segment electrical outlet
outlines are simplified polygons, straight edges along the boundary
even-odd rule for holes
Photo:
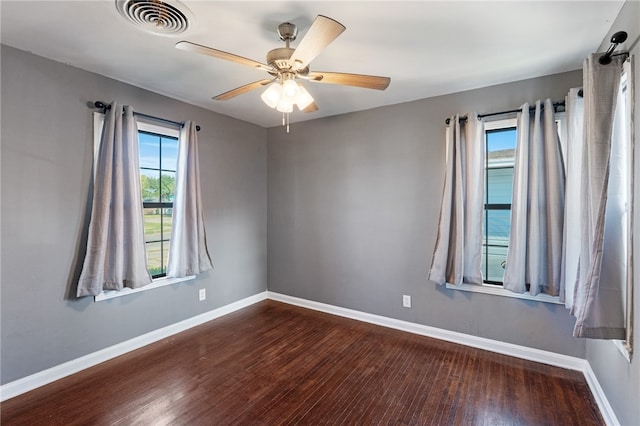
[[[199,301],[204,301],[206,298],[206,289],[204,288],[199,290]]]
[[[411,296],[409,295],[403,295],[403,307],[407,308],[411,308]]]

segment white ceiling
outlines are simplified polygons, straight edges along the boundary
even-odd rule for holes
[[[187,40],[263,62],[267,51],[284,45],[275,32],[278,23],[289,21],[299,25],[299,36],[291,46],[295,48],[317,14],[327,15],[348,28],[311,63],[311,70],[371,74],[391,77],[391,83],[386,91],[312,83],[305,84],[320,107],[319,111],[306,114],[296,111],[290,115],[293,122],[377,107],[507,82],[578,69],[587,54],[596,50],[618,14],[624,1],[466,1],[321,1],[207,1],[181,0],[195,17],[191,29],[178,36],[160,36],[143,31],[124,19],[116,9],[114,0],[70,1],[13,1],[1,0],[1,43],[125,82],[265,127],[281,124],[281,114],[261,103],[259,89],[227,101],[213,101],[211,97],[247,83],[267,77],[267,73],[234,63],[175,49],[176,41]]]

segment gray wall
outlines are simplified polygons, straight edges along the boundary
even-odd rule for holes
[[[640,233],[637,228],[640,224],[640,72],[638,60],[640,56],[640,2],[634,1],[627,1],[603,42],[599,51],[605,50],[610,44],[611,34],[621,30],[628,31],[628,42],[618,49],[623,50],[630,50],[635,57],[635,96],[634,100],[635,110],[634,118],[635,130],[635,161],[634,194],[635,201],[634,218],[635,227],[633,244],[634,284],[635,293],[634,298],[634,329],[635,355],[629,364],[610,341],[588,340],[586,357],[589,362],[613,409],[622,425],[636,425],[640,423],[640,340],[638,332],[640,325],[640,267]]]
[[[457,112],[506,110],[543,97],[562,99],[568,88],[581,85],[580,71],[492,87],[293,125],[289,135],[280,127],[266,130],[122,83],[3,46],[1,52],[2,121],[1,138],[1,351],[0,380],[3,384],[265,290],[272,291],[512,343],[588,358],[621,424],[634,424],[640,417],[640,362],[627,363],[610,342],[576,340],[570,336],[574,321],[561,306],[448,290],[426,280],[434,243],[444,165],[444,119]],[[87,101],[117,101],[133,105],[138,111],[178,120],[193,119],[204,128],[199,134],[206,225],[215,269],[193,281],[101,303],[73,297],[88,219],[87,210],[92,154],[92,123]],[[626,29],[634,43],[640,28],[640,2],[627,2],[611,31]],[[640,133],[640,72],[635,72],[636,136]],[[413,309],[401,308],[402,293],[413,296]],[[640,324],[640,296],[635,298],[635,325]],[[640,238],[636,232],[634,263],[640,261]],[[208,300],[197,302],[197,289],[207,288]],[[640,172],[635,175],[636,198],[640,197]],[[635,210],[635,221],[640,224],[640,208]],[[640,165],[640,150],[636,150],[636,163]],[[637,41],[632,53],[640,55]]]
[[[262,128],[2,45],[1,58],[2,119],[1,184],[1,382],[6,383],[162,327],[266,290],[266,130]],[[87,227],[87,206],[92,160],[92,111],[86,103],[94,100],[130,104],[138,111],[179,121],[193,119],[203,128],[199,133],[202,188],[209,248],[215,269],[192,281],[99,303],[90,298],[76,299],[73,295]],[[207,301],[198,302],[199,288],[207,288]]]
[[[570,87],[581,86],[581,71],[566,73],[317,120],[293,124],[289,135],[280,126],[268,129],[268,290],[316,301],[492,339],[579,357],[585,356],[585,341],[571,337],[574,320],[563,306],[445,289],[427,280],[435,239],[444,174],[444,120],[455,113],[469,111],[488,112],[516,108],[525,102],[548,97],[561,101]],[[413,308],[402,307],[402,294],[412,295]]]

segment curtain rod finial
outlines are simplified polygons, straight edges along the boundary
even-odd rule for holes
[[[104,103],[100,101],[95,101],[94,104],[95,108],[102,109],[104,113],[105,112],[110,109],[110,105]]]
[[[619,44],[624,42],[625,41],[626,41],[628,34],[624,31],[619,31],[612,35],[611,39],[611,43]]]

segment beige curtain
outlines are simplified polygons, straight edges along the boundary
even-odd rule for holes
[[[523,293],[528,290],[533,296],[541,293],[558,296],[560,287],[562,256],[565,184],[564,162],[556,125],[552,100],[548,99],[543,102],[537,101],[533,112],[530,112],[529,104],[524,104],[518,114],[517,123],[518,136],[514,172],[510,238],[504,276],[504,288],[514,292]]]
[[[598,62],[599,54],[592,54],[585,61],[583,72],[585,115],[584,133],[585,141],[582,162],[582,183],[581,202],[582,206],[581,227],[581,242],[579,267],[572,312],[577,318],[573,336],[580,337],[604,339],[625,339],[624,302],[627,283],[619,279],[603,279],[603,253],[605,246],[606,211],[608,207],[609,183],[611,171],[612,139],[621,72],[624,59],[619,56],[613,58],[612,63],[604,66]]]
[[[213,268],[212,263],[208,252],[202,205],[199,166],[197,132],[195,123],[188,121],[182,127],[179,138],[179,149],[178,153],[173,216],[173,223],[170,244],[167,275],[171,277],[181,277],[198,274]]]
[[[463,283],[481,285],[482,281],[481,265],[482,255],[482,225],[484,194],[484,171],[485,153],[483,139],[484,132],[483,123],[478,120],[476,112],[467,115],[468,119],[462,120],[459,115],[450,118],[446,133],[445,179],[439,219],[437,238],[428,279],[440,284],[449,283],[458,285]]]
[[[121,106],[114,102],[106,115],[102,133],[94,177],[93,198],[86,253],[77,290],[78,297],[100,294],[104,290],[120,290],[124,287],[137,288],[149,284],[152,280],[147,269],[143,225],[141,192],[139,174],[138,142],[136,121],[131,106]]]

